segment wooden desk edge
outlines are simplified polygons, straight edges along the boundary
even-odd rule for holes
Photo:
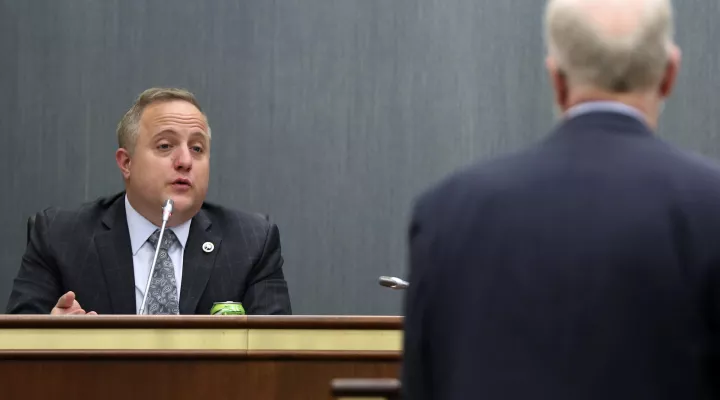
[[[336,361],[400,361],[402,357],[401,351],[301,351],[265,350],[261,351],[245,350],[106,350],[0,350],[0,361],[15,360],[106,360],[149,359],[208,360],[232,360],[247,359],[277,361],[331,360]]]
[[[403,317],[399,316],[218,316],[203,315],[187,316],[146,316],[124,315],[74,316],[27,315],[1,315],[0,320],[0,329],[41,329],[45,328],[66,329],[180,329],[184,328],[201,329],[344,329],[371,330],[402,330]]]

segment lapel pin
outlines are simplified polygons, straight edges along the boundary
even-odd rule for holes
[[[214,244],[210,242],[205,242],[202,246],[203,251],[207,253],[209,253],[213,251],[214,249]]]

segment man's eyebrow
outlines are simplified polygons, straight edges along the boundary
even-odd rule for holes
[[[160,136],[158,135],[169,134],[175,135],[179,134],[174,130],[170,128],[166,128],[168,129],[164,129],[154,134],[156,135],[153,136]]]
[[[190,134],[193,138],[195,136],[200,136],[204,138],[209,138],[209,133],[206,131],[196,130],[198,131],[194,131]]]

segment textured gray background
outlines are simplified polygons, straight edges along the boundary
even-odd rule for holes
[[[447,173],[474,160],[506,153],[540,138],[553,124],[549,88],[544,74],[541,31],[542,0],[284,0],[160,1],[0,0],[0,170],[4,179],[0,207],[0,305],[3,309],[24,248],[26,217],[49,205],[70,206],[121,190],[121,178],[114,163],[115,125],[139,92],[150,86],[183,86],[196,93],[209,114],[214,139],[209,199],[228,206],[271,214],[280,227],[294,311],[299,314],[400,314],[401,293],[382,289],[376,284],[379,274],[405,275],[405,232],[409,209],[415,194]],[[720,157],[718,99],[718,1],[677,2],[679,40],[686,60],[675,97],[667,106],[660,135],[686,148]]]

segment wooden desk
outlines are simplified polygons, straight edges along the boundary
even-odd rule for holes
[[[201,399],[205,400],[242,399],[262,400],[331,399],[330,381],[335,378],[398,378],[401,354],[402,338],[401,317],[217,316],[84,316],[65,317],[0,315],[0,389],[3,399],[65,399],[80,400]]]

